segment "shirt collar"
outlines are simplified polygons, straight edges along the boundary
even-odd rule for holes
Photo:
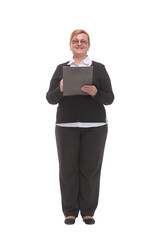
[[[88,56],[78,65],[76,65],[75,61],[73,57],[71,59],[67,65],[73,66],[91,66],[92,62]]]

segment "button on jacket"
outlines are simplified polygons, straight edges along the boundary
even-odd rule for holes
[[[57,110],[56,123],[84,122],[106,122],[106,114],[105,110],[104,105],[108,105],[112,103],[114,99],[114,95],[112,89],[111,82],[108,74],[103,64],[93,61],[92,60],[93,72],[93,84],[97,89],[97,94],[93,97],[89,95],[77,96],[63,96],[63,92],[60,92],[60,82],[63,77],[63,66],[68,66],[66,65],[70,62],[66,62],[57,66],[55,73],[54,73],[50,83],[49,89],[46,95],[47,100],[51,104],[59,104]]]

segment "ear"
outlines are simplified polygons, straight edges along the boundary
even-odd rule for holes
[[[70,45],[70,49],[72,52],[72,47],[70,42],[69,47]]]

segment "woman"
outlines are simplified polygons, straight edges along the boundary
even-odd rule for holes
[[[114,99],[110,79],[104,65],[90,60],[87,54],[90,46],[90,39],[88,33],[83,30],[76,30],[71,34],[70,41],[70,48],[73,54],[72,60],[59,65],[58,66],[51,80],[49,89],[46,96],[47,99],[50,104],[59,104],[57,111],[56,123],[56,127],[55,131],[59,162],[59,167],[60,185],[62,201],[62,207],[66,224],[74,224],[80,210],[83,221],[87,224],[94,224],[95,222],[93,216],[97,206],[99,193],[100,174],[105,143],[108,129],[106,115],[104,105],[108,105],[112,103]],[[67,96],[63,96],[63,66],[74,67],[89,66],[93,66],[93,85],[85,85],[80,89],[88,94],[87,95]]]

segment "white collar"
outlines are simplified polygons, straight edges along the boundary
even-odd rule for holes
[[[91,66],[92,62],[88,56],[78,65],[76,64],[74,59],[73,56],[67,65],[74,66]]]

